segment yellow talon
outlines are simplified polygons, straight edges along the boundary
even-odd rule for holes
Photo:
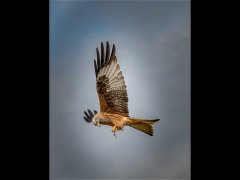
[[[114,125],[112,129],[112,133],[113,131],[115,134],[116,129],[116,125]]]
[[[117,130],[116,125],[114,125],[112,129],[113,135],[116,137],[115,131]]]

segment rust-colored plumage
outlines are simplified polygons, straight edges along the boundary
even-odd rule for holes
[[[119,65],[117,62],[116,51],[115,45],[113,45],[111,55],[110,54],[110,47],[108,41],[106,44],[106,55],[104,52],[104,46],[101,42],[101,56],[100,56],[98,48],[96,48],[97,60],[94,59],[94,64],[96,79],[96,87],[99,99],[100,107],[100,112],[94,111],[94,115],[89,109],[88,113],[84,111],[85,115],[84,119],[88,122],[93,122],[93,124],[97,126],[106,125],[112,126],[112,130],[115,136],[115,131],[122,130],[124,126],[129,126],[148,134],[153,136],[153,130],[152,125],[156,122],[160,120],[158,119],[150,120],[140,119],[129,117],[128,104],[128,96],[126,87],[123,75]]]

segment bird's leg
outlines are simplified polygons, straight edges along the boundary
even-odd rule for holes
[[[112,129],[113,135],[116,137],[115,131],[117,130],[116,127],[116,125],[114,125]]]

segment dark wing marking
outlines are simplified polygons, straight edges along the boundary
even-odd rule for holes
[[[88,110],[88,112],[84,111],[85,117],[82,117],[86,120],[85,121],[89,123],[93,121],[92,120],[95,114],[97,114],[97,112],[98,111],[94,110],[94,114],[93,115],[92,111]]]
[[[113,45],[111,55],[109,59],[110,49],[108,41],[106,44],[106,56],[104,56],[104,47],[102,42],[101,45],[101,60],[100,58],[98,48],[97,49],[97,63],[94,59],[94,63],[96,78],[97,83],[96,81],[97,90],[99,98],[100,106],[100,110],[101,112],[105,112],[119,114],[124,116],[128,116],[129,112],[128,111],[128,96],[126,87],[124,79],[124,76],[122,75],[122,71],[120,71],[120,67],[117,61],[116,54],[115,56],[116,50],[115,45]]]

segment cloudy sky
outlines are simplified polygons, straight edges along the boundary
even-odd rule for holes
[[[166,1],[119,1],[115,2],[111,1],[98,2],[90,1],[50,1],[50,8],[50,176],[51,180],[64,179],[94,179],[98,178],[107,179],[128,179],[132,178],[139,179],[190,179],[190,44],[190,1]],[[160,118],[160,122],[154,126],[155,131],[153,137],[147,135],[129,127],[117,133],[117,139],[112,135],[111,128],[106,126],[99,127],[86,123],[83,118],[83,111],[88,109],[100,111],[96,91],[93,61],[96,56],[96,48],[103,42],[109,41],[110,45],[115,44],[117,58],[124,76],[128,91],[130,116],[149,119]]]

